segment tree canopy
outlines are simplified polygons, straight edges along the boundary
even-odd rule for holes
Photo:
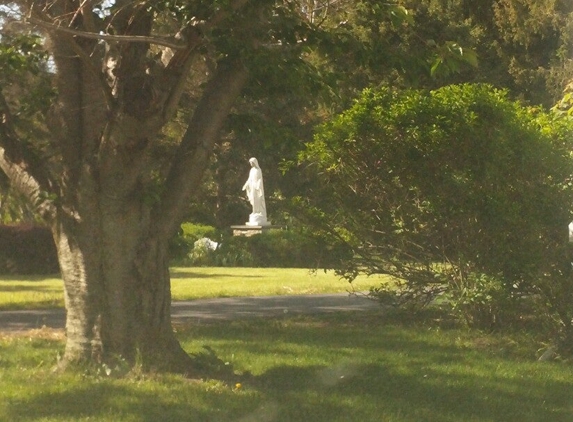
[[[434,89],[453,83],[488,83],[497,88],[506,89],[511,98],[520,99],[531,105],[551,106],[562,97],[562,90],[571,78],[572,10],[567,2],[550,0],[538,1],[442,1],[432,0],[385,3],[355,0],[331,2],[315,20],[324,30],[324,34],[306,56],[320,77],[304,92],[296,89],[291,96],[276,97],[270,96],[241,108],[242,113],[234,121],[233,133],[240,138],[249,140],[248,146],[259,145],[264,166],[267,170],[270,186],[280,192],[269,209],[280,210],[284,204],[280,199],[304,191],[307,181],[293,164],[298,151],[312,138],[312,127],[348,108],[363,89],[381,86]],[[228,182],[208,184],[215,189],[201,193],[210,209],[223,210],[226,203],[234,203],[228,210],[215,213],[221,218],[213,219],[213,214],[206,210],[192,214],[196,218],[208,217],[202,221],[223,226],[237,220],[239,216],[233,211],[241,208],[241,204],[232,202],[238,187],[232,183],[241,173],[246,152],[240,150],[242,143],[230,143],[222,155],[224,166],[218,166],[216,161],[210,174]],[[305,77],[298,82],[309,81]]]

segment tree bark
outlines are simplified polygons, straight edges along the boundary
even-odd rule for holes
[[[190,372],[191,360],[175,338],[171,325],[171,300],[167,245],[204,171],[206,162],[233,102],[246,81],[246,70],[239,64],[222,68],[207,87],[190,126],[192,130],[181,144],[179,157],[188,156],[190,160],[174,159],[171,174],[177,176],[179,183],[168,177],[164,184],[165,196],[158,199],[149,193],[153,183],[149,174],[149,156],[147,148],[149,138],[161,128],[153,123],[162,119],[150,116],[143,120],[129,112],[117,113],[104,129],[101,141],[94,141],[95,131],[82,131],[89,135],[78,155],[82,158],[70,174],[74,189],[62,196],[53,227],[65,289],[67,316],[67,341],[63,365],[92,361],[97,358],[106,361],[121,357],[132,364],[138,362],[145,366],[180,372]],[[99,145],[96,157],[86,145]],[[84,92],[89,82],[83,81]],[[83,123],[91,122],[85,117]]]
[[[100,207],[101,212],[70,217],[65,215],[56,222],[53,227],[64,285],[67,314],[66,331],[67,339],[65,352],[62,362],[64,366],[96,361],[105,362],[120,358],[133,364],[139,363],[145,366],[181,372],[190,372],[190,359],[180,346],[174,335],[171,324],[171,297],[166,242],[150,236],[149,213],[142,201],[126,202],[95,195],[93,205]],[[89,192],[80,192],[84,198],[89,197]]]

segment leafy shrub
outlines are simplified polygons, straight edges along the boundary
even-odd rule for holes
[[[328,249],[325,244],[317,237],[301,232],[286,230],[272,230],[261,235],[252,236],[245,241],[243,241],[258,266],[265,267],[304,268],[315,268],[318,266],[324,266],[324,261],[328,259]]]
[[[229,267],[254,267],[258,266],[258,263],[250,251],[249,244],[251,238],[243,237],[237,237],[229,236],[224,238],[219,248],[215,251],[209,254],[211,265]]]
[[[231,236],[224,238],[216,250],[209,250],[199,247],[194,249],[189,255],[189,264],[194,265],[229,266],[243,266],[297,268],[314,268],[328,266],[334,254],[339,253],[331,245],[327,245],[323,238],[300,231],[282,230],[270,230],[267,232],[249,237]]]
[[[213,238],[217,237],[218,233],[216,228],[208,225],[196,224],[187,222],[182,224],[181,227],[182,236],[186,239],[192,240],[193,242],[201,238],[205,237],[209,238]]]
[[[573,287],[565,228],[572,219],[573,186],[571,182],[573,125],[540,110],[525,107],[508,99],[506,93],[487,85],[447,86],[434,91],[408,90],[367,90],[351,109],[319,128],[313,141],[301,157],[306,167],[313,170],[317,183],[301,198],[298,213],[306,222],[336,241],[343,241],[353,252],[351,258],[338,262],[338,271],[350,279],[360,272],[390,274],[397,278],[396,290],[373,292],[388,298],[389,293],[397,295],[395,302],[409,301],[425,304],[446,294],[453,311],[472,324],[489,327],[507,319],[505,312],[508,303],[518,308],[523,302],[514,297],[545,298],[538,301],[544,315],[552,315],[557,325],[570,324]],[[521,310],[514,308],[512,314],[519,315]]]
[[[451,287],[445,293],[444,298],[451,311],[470,326],[492,329],[506,323],[517,320],[521,312],[521,295],[519,291],[511,292],[505,286],[502,279],[484,274],[469,273],[462,278],[457,277],[449,282]]]
[[[170,241],[170,254],[171,258],[174,263],[182,263],[187,259],[188,254],[192,252],[196,241],[202,238],[218,239],[220,237],[216,228],[211,226],[186,222],[180,225],[181,226],[178,234]]]
[[[213,266],[215,260],[213,259],[215,252],[218,247],[218,243],[213,241],[209,238],[203,237],[194,242],[192,251],[188,254],[188,258],[191,265],[198,266]]]
[[[52,236],[51,231],[46,227],[34,225],[0,225],[0,273],[7,274],[56,274],[59,270],[56,248]]]

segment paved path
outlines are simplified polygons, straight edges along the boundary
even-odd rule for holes
[[[228,320],[255,317],[275,317],[287,315],[322,313],[346,311],[361,311],[379,309],[379,304],[360,295],[342,294],[301,295],[287,296],[238,297],[172,302],[172,321],[178,323],[198,321]],[[0,312],[0,331],[19,331],[40,328],[44,326],[57,329],[64,327],[65,319],[65,310],[59,309],[55,310],[38,310],[4,311]]]

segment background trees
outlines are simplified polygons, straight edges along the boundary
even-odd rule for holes
[[[402,1],[390,4],[368,1],[347,0],[334,2],[306,2],[314,6],[314,23],[324,31],[311,50],[305,50],[305,59],[318,72],[305,72],[292,91],[282,89],[283,81],[278,81],[277,89],[267,92],[265,99],[247,99],[237,119],[233,119],[232,135],[249,142],[228,144],[221,156],[223,167],[214,159],[210,173],[214,179],[227,175],[226,183],[214,183],[202,195],[211,210],[217,204],[215,216],[201,208],[194,210],[193,218],[206,218],[202,222],[224,227],[242,221],[248,209],[237,196],[239,186],[233,182],[248,170],[243,164],[250,155],[258,155],[267,176],[272,203],[269,207],[275,221],[282,218],[281,212],[289,209],[281,199],[304,191],[309,181],[301,177],[302,172],[294,164],[298,151],[311,139],[313,126],[348,108],[364,88],[381,86],[434,89],[452,83],[484,82],[508,90],[510,98],[518,98],[529,104],[550,107],[562,96],[562,90],[571,76],[572,12],[569,2],[552,0],[534,1],[518,0],[478,2],[425,0],[421,1]],[[247,150],[234,149],[239,145],[245,145]],[[272,197],[273,189],[281,194]]]
[[[277,28],[273,36],[306,39],[295,48],[267,50],[263,59],[257,61],[257,75],[253,75],[240,105],[227,123],[225,138],[217,146],[211,159],[206,183],[201,185],[199,200],[190,205],[188,219],[223,227],[242,222],[249,208],[237,192],[248,166],[243,165],[250,156],[257,154],[266,173],[275,221],[282,219],[283,198],[299,192],[306,184],[296,167],[290,167],[303,144],[312,138],[312,126],[349,106],[351,101],[366,87],[381,85],[436,88],[445,84],[460,82],[487,82],[509,90],[511,96],[533,104],[554,105],[571,74],[571,6],[566,1],[544,0],[538,3],[522,0],[480,2],[424,0],[390,3],[350,0],[333,1],[288,2],[290,12],[296,11],[304,25],[285,18],[285,11],[273,18]],[[157,15],[155,30],[173,34],[179,32],[181,20],[205,17],[211,6],[173,5],[156,3],[153,7]],[[177,143],[201,91],[199,83],[188,84],[178,115],[163,133],[167,145]],[[265,31],[261,25],[257,30],[234,31],[235,44],[227,42],[226,49],[246,50],[245,37]],[[201,81],[208,63],[198,60],[193,65],[193,81]],[[212,32],[208,37],[223,39],[225,32]],[[304,28],[306,24],[315,29],[312,36]],[[110,10],[103,8],[99,14],[109,14]],[[159,46],[153,50],[158,53],[166,47]]]

